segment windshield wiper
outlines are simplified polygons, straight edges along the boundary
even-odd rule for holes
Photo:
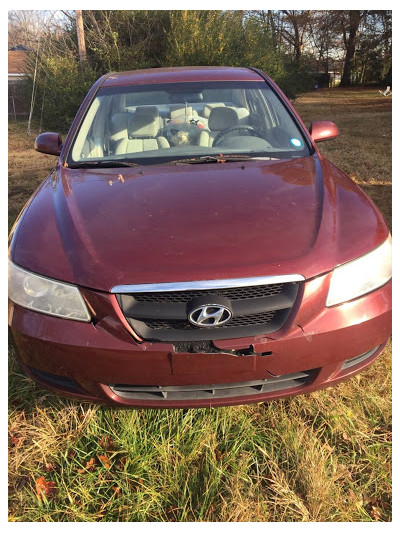
[[[237,161],[247,161],[255,158],[249,155],[241,154],[232,154],[226,155],[220,154],[218,155],[209,155],[190,158],[187,158],[171,161],[172,164],[196,164],[219,163],[223,163]]]
[[[106,168],[127,167],[136,167],[140,165],[138,163],[130,162],[122,160],[98,160],[96,161],[85,161],[69,165],[69,168],[90,168],[99,167]]]

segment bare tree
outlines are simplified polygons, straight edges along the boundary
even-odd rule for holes
[[[300,62],[301,57],[306,40],[307,32],[313,12],[309,10],[281,10],[284,15],[283,20],[283,25],[281,29],[283,39],[285,39],[289,45],[293,47],[294,55],[296,62]]]
[[[344,61],[342,78],[341,81],[340,86],[349,86],[352,82],[352,76],[353,64],[359,32],[359,28],[361,23],[367,14],[367,11],[353,10],[349,11],[341,11],[340,23],[342,30],[344,47],[346,52]]]
[[[31,49],[36,49],[38,40],[42,40],[46,36],[50,34],[57,39],[65,30],[66,18],[62,11],[40,10],[12,10],[8,12],[8,44],[9,48],[21,45]]]

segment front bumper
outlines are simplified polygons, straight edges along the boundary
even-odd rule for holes
[[[90,307],[98,311],[94,323],[84,323],[61,319],[29,311],[11,303],[9,323],[19,359],[27,374],[52,390],[83,399],[122,406],[157,408],[162,407],[203,407],[252,403],[309,392],[326,387],[354,375],[378,357],[391,333],[391,282],[371,293],[355,300],[330,308],[324,307],[330,278],[327,274],[304,283],[304,292],[284,327],[271,335],[239,339],[213,341],[218,353],[176,353],[171,343],[136,342],[128,331],[116,308],[115,297],[109,294],[83,291]],[[237,355],[242,350],[247,350],[252,355]]]

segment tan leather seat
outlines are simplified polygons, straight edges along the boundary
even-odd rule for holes
[[[217,107],[225,107],[225,104],[221,102],[222,103],[214,103],[206,104],[204,105],[202,113],[204,117],[208,119],[210,116],[212,109],[216,108]]]
[[[125,110],[112,115],[110,123],[110,134],[109,138],[111,142],[115,143],[123,139],[128,139],[128,130],[127,132],[128,123],[133,114]],[[135,111],[134,114],[138,116],[149,116],[155,118],[159,123],[160,130],[164,125],[163,121],[159,114],[158,110],[156,106],[138,106]]]
[[[163,128],[165,124],[164,125],[164,120],[159,116],[159,112],[157,107],[155,106],[138,106],[137,108],[136,106],[135,114],[138,116],[151,116],[157,120],[159,129]]]
[[[199,140],[199,145],[209,147],[213,146],[214,140],[218,133],[226,129],[235,127],[238,123],[238,115],[233,108],[223,107],[215,107],[211,109],[208,121],[208,129],[201,132]]]
[[[159,135],[160,125],[158,113],[156,114],[150,108],[147,112],[142,110],[131,114],[127,127],[127,136],[121,139],[117,144],[115,151],[116,155],[128,153],[140,152],[162,148],[169,148],[170,145],[165,137]]]

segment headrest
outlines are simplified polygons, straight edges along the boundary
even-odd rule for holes
[[[150,116],[154,118],[158,117],[159,115],[158,108],[155,106],[138,106],[137,108],[136,106],[135,114],[139,116]]]
[[[131,118],[128,125],[128,134],[129,138],[154,138],[157,136],[159,125],[157,118],[151,116],[147,114],[142,115],[140,114],[134,113]]]
[[[210,104],[206,104],[203,109],[203,116],[208,119],[212,110],[213,109],[217,107],[225,107],[225,104],[223,103],[212,103]]]
[[[248,117],[250,113],[249,112],[247,108],[243,107],[235,107],[234,110],[238,116],[239,121],[242,122]]]
[[[210,130],[215,131],[219,131],[236,126],[238,123],[238,116],[236,112],[232,108],[222,107],[216,107],[211,110],[208,122],[208,126]]]
[[[187,106],[186,108],[184,104],[175,104],[170,106],[170,115],[171,119],[172,119],[183,116],[191,116],[193,113],[192,106]]]

